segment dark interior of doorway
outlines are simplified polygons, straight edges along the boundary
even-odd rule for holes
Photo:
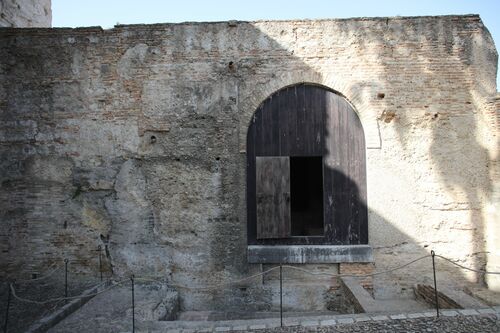
[[[323,210],[323,164],[321,156],[312,156],[304,157],[290,157],[290,175],[291,209],[291,232],[292,236],[324,236]]]

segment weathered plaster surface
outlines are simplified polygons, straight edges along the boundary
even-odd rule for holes
[[[0,0],[0,27],[14,27],[18,28],[29,27],[51,27],[52,21],[51,0]]]
[[[0,272],[2,278],[26,275],[64,257],[79,260],[81,271],[95,271],[97,246],[106,248],[106,267],[121,276],[129,273],[165,276],[174,283],[193,287],[237,279],[261,271],[261,265],[246,264],[245,147],[247,127],[257,106],[269,95],[284,86],[304,82],[326,85],[344,95],[359,113],[367,140],[368,197],[370,237],[377,269],[385,269],[426,254],[432,249],[472,268],[498,267],[498,242],[489,235],[498,235],[498,103],[492,103],[496,93],[495,80],[497,54],[491,38],[478,16],[461,16],[304,21],[196,23],[120,26],[104,31],[98,28],[66,29],[0,29]],[[249,287],[205,292],[180,291],[182,309],[249,306],[259,309],[268,307],[275,294],[255,279]],[[409,286],[430,272],[430,261],[422,261],[393,275]],[[460,279],[479,279],[443,263],[439,272]]]

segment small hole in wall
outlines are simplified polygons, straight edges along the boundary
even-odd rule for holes
[[[32,279],[36,279],[38,276],[38,274],[36,273],[32,273],[31,277]]]
[[[378,99],[384,99],[385,97],[385,93],[378,93],[377,96]]]
[[[154,144],[154,142],[155,144],[157,140],[156,136],[152,135],[150,138],[150,143]]]
[[[67,225],[67,221],[64,221],[63,228],[66,229],[67,229],[68,223]]]
[[[436,113],[433,115],[433,119],[437,119],[439,115],[440,114]]]
[[[218,161],[220,160],[220,157],[216,157],[215,160]]]
[[[178,158],[174,159],[178,162],[180,161],[180,158]]]
[[[235,69],[235,65],[233,61],[230,61],[228,64],[228,68],[231,70],[234,70]]]

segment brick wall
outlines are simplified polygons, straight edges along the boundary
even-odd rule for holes
[[[246,264],[245,149],[247,127],[257,106],[273,92],[287,85],[306,82],[324,85],[344,95],[358,112],[366,135],[370,245],[374,248],[377,270],[392,267],[428,253],[430,249],[475,268],[486,267],[485,234],[493,218],[487,214],[495,180],[488,171],[497,148],[496,135],[483,117],[487,104],[496,93],[494,72],[497,56],[491,37],[477,15],[459,16],[300,21],[225,22],[119,26],[109,30],[94,28],[64,29],[1,29],[0,37],[0,276],[28,277],[64,257],[78,261],[77,270],[95,275],[97,246],[103,247],[105,265],[117,275],[136,274],[161,275],[176,283],[191,286],[218,283],[259,272],[259,266]],[[195,310],[253,305],[264,310],[269,302],[269,290],[254,284],[245,292],[237,289],[220,293],[181,292],[183,308]],[[417,278],[432,274],[427,261],[421,261],[396,274],[411,287]],[[478,277],[442,264],[438,273],[465,281],[475,281]]]
[[[360,275],[360,276],[369,274],[373,274],[375,271],[375,267],[373,263],[341,263],[339,266],[339,274],[347,274]],[[359,283],[366,289],[369,291],[373,291],[373,276],[368,276],[359,279]]]

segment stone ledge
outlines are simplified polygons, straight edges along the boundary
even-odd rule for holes
[[[208,322],[204,321],[155,321],[154,325],[148,326],[149,331],[160,332],[208,332],[227,331],[228,327],[231,331],[249,331],[253,330],[278,328],[280,325],[280,317],[274,317],[276,318],[236,320],[232,320]],[[435,312],[422,312],[408,313],[392,313],[374,314],[362,313],[358,314],[328,315],[309,317],[284,317],[284,327],[310,327],[348,325],[363,322],[387,322],[405,320],[412,320],[435,317]],[[482,314],[478,311],[471,309],[465,309],[472,312],[466,311],[467,314],[452,310],[445,310],[441,311],[441,315],[447,317],[464,317],[477,316],[475,317],[487,316],[497,319],[499,318],[500,306],[496,307],[488,308],[492,314]],[[294,328],[296,331],[301,329]],[[308,326],[313,324],[315,326]]]
[[[70,300],[69,302],[60,308],[57,309],[52,313],[40,319],[33,324],[27,329],[26,333],[38,333],[45,332],[56,325],[61,321],[70,315],[78,310],[84,305],[92,298],[94,297],[94,294],[99,292],[103,290],[109,286],[109,282],[102,286],[96,286],[89,289],[85,291],[80,295],[83,297]]]
[[[288,246],[284,245],[275,246],[259,245],[250,245],[247,249],[247,258],[249,263],[274,264],[284,263],[291,264],[302,264],[311,263],[315,264],[324,263],[369,263],[373,262],[373,253],[371,245],[342,245],[338,246],[328,245],[292,245]]]

